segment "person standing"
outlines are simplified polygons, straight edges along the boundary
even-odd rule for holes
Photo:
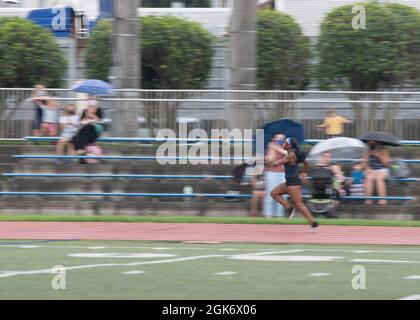
[[[265,179],[264,175],[255,175],[257,176],[252,176],[252,180],[251,181],[253,189],[253,196],[251,202],[251,216],[255,217],[260,216],[260,208],[264,209],[264,200],[266,195],[265,190]]]
[[[34,105],[35,111],[35,118],[33,122],[32,128],[33,132],[32,134],[35,136],[40,136],[41,132],[41,127],[43,120],[43,109],[40,107],[45,103],[41,100],[47,96],[46,89],[44,85],[38,84],[34,86],[34,90],[32,94],[32,100]]]
[[[46,100],[41,104],[39,105],[43,112],[43,120],[41,125],[41,129],[40,131],[42,136],[56,137],[58,133],[58,121],[59,115],[58,117],[59,106],[58,102],[48,97],[45,97]]]
[[[299,146],[296,140],[290,138],[285,140],[284,149],[288,155],[277,163],[285,165],[286,182],[279,185],[271,192],[271,196],[286,209],[288,218],[290,218],[294,216],[296,209],[300,211],[309,222],[311,225],[311,231],[316,231],[319,227],[318,223],[304,203],[302,195],[302,185],[307,182],[307,177],[309,166],[306,160],[306,154],[300,150]],[[289,203],[283,196],[288,194],[296,207],[292,207]],[[298,171],[299,163],[304,163],[304,170],[299,176]]]
[[[341,137],[343,135],[344,131],[344,125],[352,122],[344,117],[337,114],[336,109],[331,109],[327,112],[327,116],[323,124],[319,125],[318,128],[324,129],[326,135],[328,139],[333,138]]]
[[[263,212],[265,217],[285,217],[285,209],[271,197],[270,193],[280,184],[285,183],[285,169],[283,164],[275,164],[286,156],[287,152],[283,148],[284,141],[286,137],[282,134],[277,134],[270,143],[268,147],[266,158],[265,178],[266,186],[266,193],[264,203],[264,208]]]

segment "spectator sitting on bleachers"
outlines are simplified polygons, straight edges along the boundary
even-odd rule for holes
[[[80,122],[82,127],[72,141],[74,145],[76,154],[81,155],[87,155],[89,151],[88,149],[94,150],[95,156],[99,156],[103,154],[99,147],[94,144],[100,136],[103,130],[102,119],[102,111],[98,104],[98,100],[90,100],[88,108],[82,114]],[[81,163],[86,163],[82,158]]]
[[[380,197],[387,197],[387,192],[386,181],[390,176],[389,163],[390,165],[390,155],[388,151],[380,144],[374,141],[369,141],[368,143],[369,149],[364,156],[364,160],[363,164],[365,169],[366,180],[365,182],[366,196],[371,197],[373,194],[374,187],[376,184],[377,191]],[[387,200],[381,200],[377,203],[380,205],[387,205]],[[373,204],[372,200],[367,200],[365,204],[369,205]]]

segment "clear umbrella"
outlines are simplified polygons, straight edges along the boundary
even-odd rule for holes
[[[320,159],[324,153],[330,153],[333,161],[346,159],[353,160],[358,160],[362,158],[368,147],[361,141],[357,139],[347,138],[334,138],[332,139],[326,140],[319,143],[313,147],[308,157],[308,161],[316,161]]]

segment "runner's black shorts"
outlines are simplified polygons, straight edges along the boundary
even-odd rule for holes
[[[299,176],[295,176],[293,177],[286,177],[286,185],[289,187],[297,186],[301,186],[303,185],[301,180]]]

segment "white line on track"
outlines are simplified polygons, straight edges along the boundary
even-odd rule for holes
[[[143,265],[163,264],[168,263],[181,262],[205,259],[224,257],[224,255],[209,255],[205,256],[200,256],[180,258],[164,260],[153,261],[139,262],[129,263],[123,264],[125,263],[118,264],[114,263],[104,264],[84,265],[68,267],[65,268],[65,271],[77,270],[88,269],[100,268],[119,267],[131,267]],[[1,274],[0,272],[0,278],[5,278],[17,276],[22,275],[50,274],[52,275],[53,269],[41,269],[43,270],[21,271],[13,271]]]
[[[403,279],[410,280],[420,280],[420,275],[410,275],[412,276],[408,276]]]

